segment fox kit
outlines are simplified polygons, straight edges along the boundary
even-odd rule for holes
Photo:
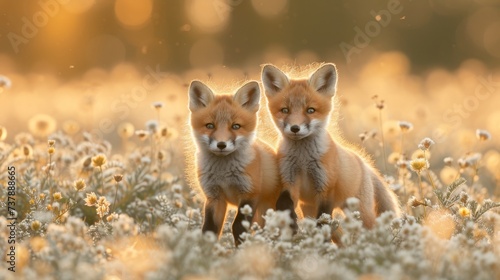
[[[325,64],[313,73],[308,80],[291,80],[279,69],[271,65],[266,65],[262,72],[262,79],[268,101],[269,110],[275,123],[282,135],[281,141],[278,152],[279,168],[282,182],[284,186],[276,205],[277,210],[289,210],[294,221],[298,218],[294,210],[298,204],[304,215],[313,218],[317,218],[324,213],[331,214],[335,207],[346,208],[346,198],[355,197],[360,200],[360,208],[361,218],[366,228],[371,228],[374,224],[376,215],[386,211],[392,211],[399,215],[400,211],[398,201],[395,195],[383,182],[379,174],[355,152],[334,141],[327,130],[327,125],[332,108],[332,99],[336,93],[337,71],[334,64]],[[292,228],[298,229],[295,221]]]
[[[262,217],[269,208],[274,208],[280,192],[280,185],[276,154],[269,146],[259,141],[254,141],[257,122],[257,113],[259,108],[260,90],[258,83],[254,81],[247,83],[239,89],[234,96],[224,95],[214,95],[211,89],[201,82],[193,80],[189,89],[189,108],[191,112],[190,120],[193,134],[198,146],[197,160],[198,164],[198,179],[206,198],[204,209],[204,220],[202,228],[203,232],[210,231],[219,236],[225,219],[227,204],[238,206],[238,211],[232,226],[232,230],[236,245],[240,244],[240,235],[244,230],[241,222],[246,219],[256,221],[262,226],[264,221]],[[251,215],[241,213],[240,209],[248,204],[253,210]]]

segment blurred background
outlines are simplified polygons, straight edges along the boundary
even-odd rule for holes
[[[380,157],[380,136],[382,131],[388,142],[387,153],[405,150],[409,155],[423,137],[431,137],[441,146],[435,150],[438,155],[460,157],[476,150],[490,151],[492,174],[499,168],[500,156],[494,140],[477,145],[475,129],[486,129],[495,140],[500,137],[499,89],[500,85],[500,0],[373,0],[332,0],[299,1],[295,0],[58,0],[18,1],[0,0],[0,126],[5,128],[2,140],[13,141],[18,133],[28,131],[41,139],[60,129],[80,136],[85,130],[94,136],[117,144],[115,150],[120,150],[120,128],[131,124],[134,129],[144,129],[147,121],[156,118],[169,128],[172,138],[185,134],[184,127],[187,117],[187,86],[193,78],[210,83],[217,91],[230,92],[247,79],[258,79],[262,63],[273,63],[286,70],[293,76],[307,76],[318,62],[335,62],[339,69],[340,127],[348,140],[367,147],[376,157]],[[414,127],[402,145],[399,121],[410,121]],[[371,135],[376,141],[361,141],[359,134]],[[164,107],[158,112],[152,107],[153,102],[162,102]],[[384,109],[379,112],[374,103],[384,100]]]
[[[323,0],[310,1],[284,0],[267,1],[263,0],[145,0],[141,1],[127,0],[61,0],[15,1],[2,0],[0,4],[1,14],[1,52],[18,71],[52,73],[63,79],[79,77],[93,67],[109,68],[123,62],[129,62],[139,66],[157,64],[165,71],[185,71],[192,68],[220,64],[232,67],[254,68],[270,59],[262,55],[273,51],[296,58],[308,54],[319,60],[329,60],[339,63],[347,61],[339,44],[344,43],[354,46],[356,27],[368,35],[368,44],[352,57],[353,62],[359,62],[369,57],[375,51],[399,51],[405,54],[411,64],[412,71],[419,72],[433,67],[456,68],[466,59],[475,58],[484,62],[489,66],[496,66],[500,60],[500,2],[496,0],[436,0],[416,1],[400,0],[353,1]],[[379,20],[379,28],[369,23]]]

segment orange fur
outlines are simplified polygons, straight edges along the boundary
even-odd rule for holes
[[[327,129],[330,115],[333,110],[332,101],[336,92],[337,72],[334,64],[325,64],[318,69],[307,79],[290,79],[279,69],[271,65],[266,65],[263,70],[262,77],[268,101],[268,107],[276,126],[280,130],[282,137],[279,147],[278,156],[281,178],[284,185],[283,192],[278,201],[277,210],[290,210],[293,219],[298,217],[293,211],[298,206],[305,217],[317,218],[323,213],[332,214],[333,208],[344,208],[346,199],[350,197],[355,197],[359,199],[361,216],[365,226],[369,228],[374,225],[375,217],[385,211],[393,211],[396,215],[400,215],[400,211],[397,198],[384,182],[379,174],[362,155],[334,140]]]
[[[189,90],[191,116],[190,120],[193,134],[198,146],[197,158],[198,162],[198,179],[206,198],[203,231],[211,231],[220,235],[228,204],[237,205],[238,213],[233,224],[233,233],[237,246],[240,242],[239,237],[244,230],[241,225],[242,220],[249,218],[240,213],[240,208],[246,205],[252,206],[253,212],[249,221],[257,221],[262,227],[264,221],[262,217],[269,208],[273,209],[280,192],[280,185],[277,164],[276,152],[262,141],[254,141],[257,122],[257,112],[259,107],[260,91],[258,83],[250,82],[241,87],[234,96],[222,95],[215,95],[207,86],[195,80],[191,85]]]

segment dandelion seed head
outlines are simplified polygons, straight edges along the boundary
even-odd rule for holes
[[[363,143],[367,138],[367,136],[366,132],[362,132],[364,133],[360,133],[358,136]]]
[[[247,230],[249,230],[250,226],[250,222],[246,220],[243,220],[242,222],[242,226]]]
[[[350,211],[357,211],[359,208],[360,199],[354,197],[350,197],[346,199],[346,203],[347,207]]]
[[[400,169],[405,170],[403,169],[408,169],[410,165],[410,162],[406,160],[402,159],[401,159],[397,161],[396,166]]]
[[[240,209],[241,213],[246,216],[248,216],[252,215],[252,208],[247,204],[245,205],[241,208]]]
[[[165,105],[161,102],[154,102],[153,104],[152,102],[152,107],[155,109],[159,110]]]
[[[47,150],[48,154],[52,155],[53,154],[55,153],[55,148],[53,147],[49,147]]]
[[[451,157],[445,157],[443,160],[444,164],[450,166],[453,164],[453,158]]]
[[[476,166],[478,164],[482,157],[482,154],[480,153],[474,153],[466,157],[466,159],[468,162],[470,166]]]
[[[491,134],[486,130],[478,129],[476,131],[476,136],[479,141],[486,141],[490,139],[491,138]]]
[[[182,185],[178,184],[174,184],[173,186],[172,184],[172,189],[174,193],[180,194],[182,191],[182,187],[183,189]]]
[[[143,141],[149,136],[149,132],[144,130],[137,130],[136,129],[135,134],[141,141]]]
[[[468,161],[464,158],[459,158],[457,161],[458,166],[462,169],[464,169],[471,166],[470,162]]]
[[[435,142],[431,139],[427,137],[426,137],[419,143],[418,148],[422,150],[429,150],[431,146],[435,144]]]
[[[150,131],[151,133],[155,133],[159,130],[158,129],[159,124],[157,120],[150,120],[148,121],[147,121],[145,125],[148,131]]]
[[[403,133],[410,132],[413,128],[413,124],[409,122],[405,121],[399,121],[399,126],[401,130]]]

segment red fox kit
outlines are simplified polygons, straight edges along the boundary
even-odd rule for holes
[[[277,127],[283,136],[278,151],[279,168],[282,182],[284,186],[276,205],[277,210],[290,210],[292,218],[296,221],[297,215],[294,210],[298,204],[305,216],[317,218],[323,213],[331,214],[335,207],[345,208],[346,198],[355,197],[360,200],[360,212],[364,225],[369,228],[373,227],[376,215],[388,211],[392,211],[399,215],[400,211],[398,201],[395,195],[383,182],[379,174],[355,152],[334,141],[327,130],[327,125],[332,109],[332,99],[336,92],[337,76],[337,70],[334,64],[325,64],[313,73],[308,80],[291,80],[279,69],[271,65],[266,65],[262,72],[262,79],[268,101],[269,110]],[[292,228],[297,229],[296,222]]]
[[[189,89],[189,108],[191,112],[190,118],[193,135],[197,143],[198,180],[206,197],[204,212],[203,232],[210,231],[219,236],[225,217],[228,203],[239,207],[232,228],[236,246],[240,244],[240,235],[244,230],[241,222],[248,218],[239,210],[247,204],[253,209],[250,220],[257,221],[262,227],[263,221],[262,217],[269,208],[274,208],[280,192],[280,186],[276,155],[270,147],[259,141],[254,141],[257,122],[257,113],[259,108],[260,90],[258,83],[254,81],[248,83],[238,89],[234,96],[224,95],[214,95],[211,89],[201,82],[193,80]]]

